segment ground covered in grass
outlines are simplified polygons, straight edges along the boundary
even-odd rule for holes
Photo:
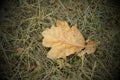
[[[103,0],[48,0],[20,0],[17,2],[14,0],[8,0],[4,6],[3,4],[0,10],[1,19],[0,20],[0,76],[1,80],[116,80],[119,78],[120,64],[120,29],[119,31],[120,23],[119,6],[116,5],[108,2],[109,1]],[[71,25],[77,24],[79,29],[85,37],[100,42],[100,44],[97,48],[95,54],[86,55],[82,57],[78,57],[74,55],[69,56],[65,62],[61,60],[59,62],[48,59],[46,56],[49,50],[50,49],[43,46],[42,43],[43,36],[40,34],[46,29],[44,28],[51,27],[54,23],[55,25],[56,20],[59,20],[66,21]]]

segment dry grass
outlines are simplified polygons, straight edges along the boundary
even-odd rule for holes
[[[120,25],[119,21],[120,17],[116,12],[117,12],[117,8],[115,7],[108,6],[106,1],[96,0],[90,0],[92,1],[86,0],[30,0],[32,1],[26,0],[20,0],[17,3],[9,2],[10,7],[1,9],[1,12],[6,13],[1,17],[3,17],[0,22],[0,49],[1,73],[0,71],[1,80],[113,80],[117,79],[118,75],[117,71],[119,71],[120,70],[119,66],[120,62],[119,63],[120,58],[119,49],[120,45],[117,43],[120,43],[120,39],[119,35],[120,33],[118,25],[119,26]],[[49,50],[49,48],[45,48],[41,43],[43,38],[41,34],[41,33],[45,28],[49,27],[54,24],[57,20],[61,20],[69,22],[70,25],[77,24],[80,30],[86,38],[88,37],[94,40],[99,41],[100,41],[100,44],[95,54],[90,55],[86,55],[82,57],[81,58],[74,55],[72,55],[68,57],[66,62],[65,62],[61,60],[59,62],[55,61],[53,61],[47,58],[46,55]],[[16,3],[17,5],[14,4]]]

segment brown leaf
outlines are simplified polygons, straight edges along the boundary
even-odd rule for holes
[[[20,47],[18,48],[17,49],[18,53],[22,53],[22,52],[24,49]]]
[[[47,28],[44,32],[43,30],[42,34],[44,37],[42,44],[47,47],[51,47],[51,50],[48,52],[47,57],[51,59],[63,58],[67,58],[65,57],[75,53],[76,52],[82,50],[85,46],[85,42],[84,38],[79,30],[78,30],[76,25],[75,25],[70,28],[67,22],[61,21],[58,20],[56,23],[56,25],[54,25],[50,28]]]
[[[90,40],[89,38],[87,41],[86,39],[87,46],[86,44],[85,49],[78,53],[78,56],[81,56],[85,54],[85,53],[90,54],[95,52],[96,50],[96,46],[97,48],[98,43]]]
[[[87,41],[86,39],[87,46],[86,44],[85,50],[87,54],[90,54],[95,52],[97,46],[97,42],[93,41],[92,42],[89,38]]]

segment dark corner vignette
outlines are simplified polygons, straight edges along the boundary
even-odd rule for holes
[[[112,12],[113,13],[115,18],[112,20],[115,21],[115,25],[117,25],[112,27],[115,28],[119,30],[119,36],[120,34],[120,0],[107,0],[107,4],[106,5],[114,9]],[[115,58],[119,60],[119,66],[117,67],[116,68],[112,73],[113,73],[114,79],[115,80],[120,80],[120,66],[119,68],[120,64],[120,50],[119,50],[117,54],[118,55],[114,55],[117,57]],[[120,35],[119,37],[117,36],[115,37],[119,39],[115,42],[118,44],[120,44],[119,42],[120,42],[119,38],[120,40]],[[119,45],[117,48],[120,49],[120,47]],[[117,52],[117,51],[116,50],[116,52]]]
[[[5,17],[8,17],[6,15],[11,6],[10,4],[11,0],[0,0],[0,75],[0,80],[8,80],[5,76],[9,75],[9,73],[6,74],[5,72],[9,72],[10,68],[10,66],[9,66],[7,61],[6,60],[6,59],[3,55],[4,51],[3,53],[2,47],[4,46],[1,46],[3,44],[5,44],[1,42],[3,39],[4,32],[5,28],[5,26],[2,26],[2,25],[4,21]]]

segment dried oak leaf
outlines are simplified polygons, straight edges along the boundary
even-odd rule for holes
[[[86,50],[84,53],[88,52],[86,53],[90,53],[93,51],[89,52],[91,51],[87,51],[91,49],[92,48],[88,48],[92,45],[91,42],[88,41],[88,45],[85,45],[85,40],[83,36],[79,30],[78,30],[76,25],[75,25],[70,28],[67,22],[63,21],[59,21],[59,19],[56,23],[56,25],[54,25],[50,28],[47,28],[44,32],[43,30],[42,34],[44,37],[42,44],[47,47],[51,47],[51,50],[48,52],[47,57],[51,59],[64,58],[65,60],[66,56],[68,56],[75,53],[75,52],[79,52],[78,54],[79,57],[81,55],[79,54],[84,54],[83,53],[82,51],[85,51],[81,49],[87,48],[84,50]],[[82,53],[79,53],[81,52],[82,52]]]
[[[47,47],[51,47],[51,50],[48,52],[47,57],[51,59],[64,58],[67,56],[71,55],[72,54],[73,54],[79,50],[82,50],[85,46],[85,42],[84,38],[79,30],[78,30],[76,25],[75,25],[70,28],[67,22],[61,21],[58,20],[56,23],[56,25],[54,25],[49,29],[48,27],[44,32],[43,30],[42,34],[44,37],[42,44]]]

